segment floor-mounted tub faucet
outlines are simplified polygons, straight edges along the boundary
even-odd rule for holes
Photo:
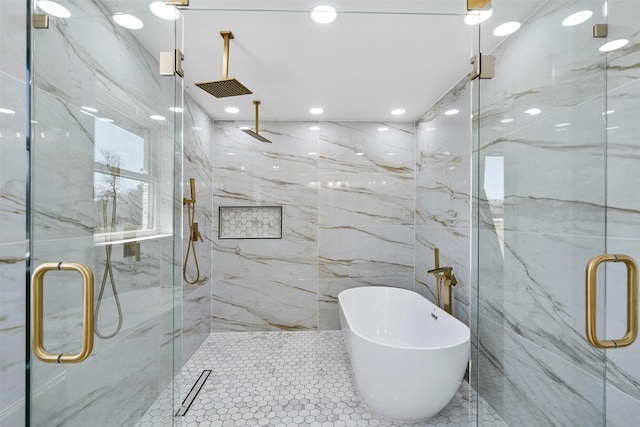
[[[454,267],[439,267],[439,248],[435,248],[434,251],[435,265],[434,269],[428,270],[428,273],[434,275],[437,281],[437,302],[438,306],[441,306],[440,296],[441,292],[441,286],[444,285],[444,310],[450,314],[452,314],[452,290],[451,288],[457,284],[457,280],[452,271]]]

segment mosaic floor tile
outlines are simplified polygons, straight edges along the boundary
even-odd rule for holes
[[[428,422],[415,424],[396,423],[372,415],[362,403],[357,393],[349,362],[340,331],[297,331],[285,332],[214,333],[210,336],[184,367],[177,381],[177,388],[184,397],[203,371],[210,368],[212,373],[185,415],[181,417],[168,417],[166,408],[172,407],[171,390],[167,389],[137,425],[141,427],[160,427],[176,425],[191,427],[270,426],[285,427],[348,427],[371,426],[408,427],[435,426],[440,427],[470,426],[470,398],[475,400],[475,392],[464,382],[449,405]],[[480,405],[479,426],[507,426],[489,406]],[[471,413],[475,425],[476,413]]]

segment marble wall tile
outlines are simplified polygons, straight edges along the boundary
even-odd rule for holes
[[[400,277],[414,277],[414,238],[415,228],[411,226],[342,226],[338,227],[319,227],[319,252],[318,265],[320,278],[371,278],[395,276]]]
[[[630,234],[630,230],[636,230],[640,224],[640,196],[635,192],[628,189],[638,188],[640,184],[637,174],[632,172],[638,169],[640,162],[640,154],[637,147],[637,142],[640,137],[640,124],[637,120],[635,113],[640,102],[640,82],[636,81],[616,90],[609,92],[607,102],[608,109],[615,111],[607,116],[607,147],[606,151],[607,181],[607,235],[613,237],[626,237],[639,238],[638,234]]]
[[[611,25],[611,30],[608,40],[613,40],[621,38],[629,40],[629,42],[624,48],[611,52],[607,54],[607,88],[610,90],[620,88],[629,83],[633,83],[637,84],[637,80],[640,75],[640,36],[637,31],[637,27],[635,21],[635,12],[637,9],[637,4],[632,0],[611,0],[607,5],[608,21]]]
[[[212,306],[212,326],[215,331],[278,330],[304,330],[317,328],[317,280],[304,280],[236,279],[234,280],[215,280],[213,285]]]
[[[408,173],[414,171],[415,132],[413,124],[398,123],[329,122],[321,123],[318,166],[321,173]],[[383,132],[377,130],[381,126],[389,129]]]
[[[247,278],[290,279],[307,279],[317,277],[317,175],[305,174],[271,174],[264,175],[219,173],[215,176],[214,211],[214,278],[219,279]],[[256,206],[254,205],[283,206],[283,239],[217,239],[218,213],[218,206]]]
[[[14,111],[14,114],[0,114],[0,244],[24,242],[26,226],[24,217],[25,211],[26,165],[26,150],[24,125],[26,115],[24,94],[26,89],[24,82],[8,74],[4,70],[5,51],[2,50],[3,63],[0,69],[0,107]]]
[[[187,206],[182,206],[180,213],[182,217],[182,239],[180,264],[186,261],[186,273],[189,281],[194,281],[199,267],[199,278],[195,284],[187,284],[182,278],[182,307],[183,311],[181,328],[182,348],[182,360],[185,364],[211,332],[212,254],[213,241],[216,230],[213,226],[213,122],[193,99],[185,93],[183,112],[183,181],[181,187],[182,196],[190,200],[191,196],[189,179],[194,177],[196,186],[196,201],[194,217],[203,241],[197,240],[189,252],[189,260],[185,259],[190,237]],[[194,250],[199,264],[195,265]]]
[[[340,329],[340,324],[338,306],[338,294],[345,290],[358,287],[369,286],[377,286],[396,287],[414,291],[414,282],[413,278],[407,277],[384,277],[368,278],[364,278],[346,278],[320,279],[318,282],[318,329],[323,330],[333,330]]]
[[[458,228],[468,228],[470,224],[471,185],[470,168],[471,154],[467,152],[458,156],[452,157],[447,160],[431,166],[417,174],[415,191],[416,195],[416,224],[419,225]]]
[[[503,268],[504,281],[495,283],[489,274],[500,270],[490,265],[488,274],[484,274],[484,264],[480,260],[480,313],[503,325],[507,329],[519,335],[574,365],[588,372],[598,372],[601,355],[588,344],[584,335],[584,272],[586,264],[591,257],[602,252],[604,248],[603,238],[560,235],[548,235],[536,233],[519,233],[505,232]],[[480,240],[490,238],[486,233],[481,233]]]
[[[252,283],[260,279],[268,283],[309,282],[316,287],[313,300],[304,300],[304,309],[312,313],[313,322],[294,320],[293,325],[300,323],[304,328],[318,327],[318,322],[335,325],[337,318],[336,310],[320,308],[322,298],[317,289],[319,278],[353,278],[365,283],[397,275],[402,282],[413,277],[414,181],[413,177],[414,137],[412,124],[343,123],[304,123],[268,122],[262,127],[274,143],[259,145],[239,132],[235,122],[215,122],[214,179],[214,227],[217,227],[217,206],[283,205],[283,238],[279,240],[213,239],[214,301],[224,283]],[[271,319],[275,314],[255,314],[257,308],[239,298],[229,303],[224,297],[213,302],[213,330],[259,330],[276,327],[279,323]],[[351,266],[344,259],[329,261],[334,256],[349,257]],[[280,292],[290,289],[276,286],[273,292]],[[292,328],[290,320],[279,328]],[[388,128],[387,132],[376,130],[383,126]],[[344,157],[344,152],[349,152],[353,155]],[[312,125],[321,129],[310,130]]]
[[[253,138],[239,129],[244,126],[254,129],[254,123],[245,122],[215,121],[214,165],[216,173],[221,171],[259,174],[272,172],[289,173],[308,173],[317,169],[318,161],[318,132],[308,129],[318,123],[310,122],[265,122],[260,124],[260,133],[272,142],[271,144],[263,143]]]
[[[44,88],[54,96],[79,108],[88,102],[103,115],[107,110],[116,111],[139,120],[148,120],[150,114],[168,115],[167,108],[171,105],[164,105],[161,101],[163,79],[159,79],[157,59],[135,38],[134,32],[123,29],[110,19],[100,19],[112,15],[99,0],[72,0],[65,3],[75,16],[73,20],[53,19],[47,32],[35,32],[33,43],[38,55],[37,68],[35,72],[35,82],[38,87]]]
[[[470,149],[470,142],[471,124],[469,120],[471,113],[472,91],[472,84],[465,78],[458,83],[431,107],[416,123],[416,163],[419,177],[421,171],[428,170],[432,166],[456,156],[468,153]],[[458,110],[455,114],[445,114],[447,111]]]
[[[513,119],[516,126],[522,126],[545,117],[549,117],[587,101],[601,96],[605,81],[605,57],[598,49],[603,43],[602,39],[593,38],[590,31],[584,31],[594,23],[605,21],[601,2],[596,0],[550,2],[536,12],[518,32],[490,53],[499,59],[495,62],[501,78],[482,81],[480,99],[482,128],[480,134],[483,144],[502,136],[502,131],[493,129],[499,127],[503,119]],[[565,27],[560,23],[577,8],[593,10],[594,15],[590,20],[580,25]],[[541,109],[541,115],[530,116],[524,112],[532,108]],[[494,30],[491,25],[481,26],[482,35]],[[509,0],[497,0],[496,8]],[[522,55],[522,49],[526,49],[527,55]]]
[[[26,312],[25,261],[25,254],[26,248],[24,243],[0,244],[0,359],[2,363],[0,367],[0,375],[2,379],[0,383],[0,424],[4,425],[10,414],[5,412],[24,397],[25,389],[24,381],[25,369],[25,360],[24,345],[26,337],[24,313]],[[11,416],[22,422],[24,415],[24,409],[16,408]]]
[[[501,417],[509,425],[544,426],[552,425],[573,426],[600,425],[604,423],[604,398],[602,386],[602,369],[597,373],[591,374],[545,350],[487,318],[481,316],[479,329],[480,357],[478,364],[480,395]]]
[[[24,3],[20,0],[7,0],[0,3],[0,26],[3,30],[3,35],[0,39],[0,52],[2,52],[2,63],[0,66],[0,72],[4,76],[9,75],[24,82],[25,74],[26,52],[26,8]],[[22,96],[15,99],[17,100],[24,99],[23,92]]]
[[[634,423],[640,412],[640,400],[634,398],[616,388],[610,384],[607,384],[606,389],[606,425],[613,427],[625,427]]]
[[[606,319],[605,327],[598,330],[598,339],[617,339],[623,337],[627,331],[627,268],[621,263],[609,263],[598,268],[606,271],[606,275],[598,284],[599,289],[605,291],[597,297],[606,298],[606,307],[597,312],[598,316]],[[633,399],[640,400],[640,368],[637,363],[640,346],[637,342],[627,347],[606,351],[607,361],[607,380],[610,385],[629,395]],[[625,254],[637,261],[640,259],[640,239],[636,236],[630,236],[626,238],[607,238],[606,247],[606,253]]]
[[[321,174],[320,179],[320,185],[318,207],[318,222],[320,226],[343,225],[414,225],[414,179],[413,174]]]

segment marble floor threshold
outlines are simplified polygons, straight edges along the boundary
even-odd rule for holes
[[[410,424],[397,423],[377,417],[368,411],[358,396],[341,331],[289,331],[283,332],[248,332],[212,333],[183,368],[176,385],[184,397],[205,370],[212,372],[183,416],[173,416],[165,409],[171,407],[172,390],[167,388],[136,426],[143,427],[185,426],[190,427],[270,426],[289,427],[352,427],[363,426],[424,427],[428,426],[449,427],[476,425],[476,418],[480,426],[507,426],[493,410],[481,400],[479,418],[471,407],[469,399],[475,400],[475,391],[464,381],[450,404],[434,418],[424,423]]]

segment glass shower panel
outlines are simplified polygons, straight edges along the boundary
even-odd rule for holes
[[[638,2],[626,0],[609,0],[607,4],[609,31],[608,38],[600,40],[600,45],[619,42],[620,48],[601,54],[606,59],[607,69],[606,89],[607,101],[606,127],[607,149],[607,253],[628,255],[640,262],[640,237],[638,220],[640,207],[640,195],[635,190],[639,182],[637,174],[640,161],[638,155],[638,138],[640,131],[637,116],[640,106],[640,69],[637,65],[640,59],[637,47],[640,42],[635,18],[638,8]],[[632,345],[624,348],[606,350],[607,369],[606,374],[606,421],[608,426],[624,426],[636,423],[640,415],[640,369],[637,362],[640,357],[640,343],[637,339]],[[626,273],[624,268],[607,264],[606,297],[606,336],[602,333],[604,339],[616,339],[622,337],[626,330],[626,306],[627,302]]]
[[[585,266],[590,257],[606,252],[606,153],[605,124],[607,105],[603,92],[605,81],[605,58],[598,49],[603,41],[592,36],[592,25],[605,22],[604,1],[558,1],[540,2],[539,8],[491,53],[496,59],[495,78],[479,82],[480,113],[478,129],[474,208],[477,226],[474,236],[477,307],[478,385],[480,395],[508,425],[602,425],[605,420],[603,382],[605,371],[603,352],[592,347],[585,338]],[[481,24],[481,39],[483,43],[496,37],[492,31],[507,20],[503,13],[513,1],[493,0],[493,17]]]
[[[32,351],[30,363],[27,425],[134,425],[165,388],[172,396],[174,353],[179,345],[175,311],[179,309],[180,281],[174,278],[181,257],[174,258],[174,221],[179,212],[175,204],[174,174],[180,175],[182,119],[170,109],[180,97],[179,78],[161,77],[158,71],[159,52],[149,53],[138,40],[134,31],[115,24],[111,14],[129,13],[148,25],[155,25],[148,7],[140,1],[124,10],[113,2],[66,2],[59,2],[68,10],[67,17],[51,16],[48,29],[31,28],[32,56],[30,176],[31,208],[28,213],[31,224],[30,263],[33,270],[48,262],[55,266],[42,277],[42,329],[44,350],[53,354],[53,363],[46,363]],[[59,271],[73,263],[81,264],[93,272],[93,302],[84,297],[82,276],[75,271]],[[64,363],[68,354],[79,353],[92,338],[94,346],[86,359],[77,363]],[[173,405],[166,404],[162,410],[172,418]],[[33,293],[34,308],[38,307],[37,293]],[[36,315],[32,323],[41,324]]]

